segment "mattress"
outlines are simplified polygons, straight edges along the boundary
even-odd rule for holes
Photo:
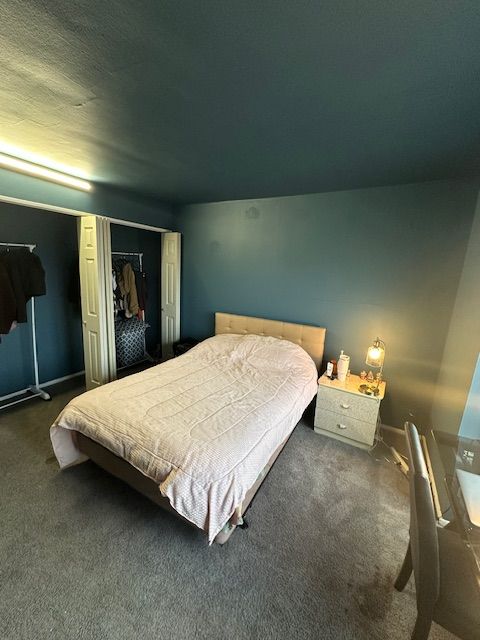
[[[157,484],[161,493],[179,514],[206,532],[211,543],[239,506],[278,446],[288,437],[317,391],[317,370],[311,357],[300,347],[288,341],[264,336],[227,334],[207,339],[184,355],[142,372],[89,391],[74,399],[68,404],[51,427],[51,439],[55,454],[62,469],[87,459],[76,446],[73,432],[78,431],[123,459]]]

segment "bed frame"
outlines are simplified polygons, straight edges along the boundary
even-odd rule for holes
[[[326,329],[309,325],[305,325],[223,313],[215,313],[215,334],[252,334],[275,337],[288,340],[300,346],[311,356],[319,370],[322,361]],[[176,512],[170,504],[169,500],[161,495],[158,485],[124,460],[89,438],[78,432],[72,432],[78,449],[99,466],[114,476],[122,480],[147,497],[161,507],[169,511],[192,526],[196,526]],[[216,543],[223,544],[228,540],[237,526],[244,526],[243,516],[250,505],[254,497],[288,440],[287,437],[273,453],[269,461],[257,480],[247,493],[241,507],[241,513],[234,515],[226,527],[215,538]]]

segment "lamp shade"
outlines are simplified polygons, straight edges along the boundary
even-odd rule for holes
[[[383,341],[377,338],[373,343],[368,349],[365,363],[369,366],[378,368],[383,366],[385,353],[385,346]]]

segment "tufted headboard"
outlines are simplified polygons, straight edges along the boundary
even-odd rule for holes
[[[318,369],[320,368],[323,356],[326,329],[314,326],[265,319],[253,317],[215,312],[215,335],[228,333],[237,334],[252,334],[269,336],[288,340],[302,347],[313,359]]]

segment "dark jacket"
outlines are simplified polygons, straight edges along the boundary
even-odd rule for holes
[[[40,260],[38,256],[31,252],[26,248],[12,249],[1,254],[0,259],[8,274],[15,299],[16,305],[15,320],[20,323],[27,321],[27,314],[26,305],[32,296],[36,296],[45,295],[46,291],[45,277],[45,273]]]
[[[0,334],[7,334],[10,330],[12,323],[16,318],[16,300],[7,269],[0,255]]]

